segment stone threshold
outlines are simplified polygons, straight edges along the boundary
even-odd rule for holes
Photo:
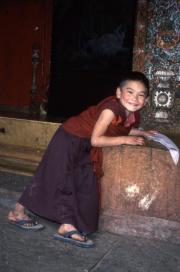
[[[0,116],[0,126],[1,130],[0,137],[0,170],[7,172],[14,173],[31,176],[33,175],[52,137],[56,130],[61,124],[59,123],[43,121],[24,119],[12,118],[5,116]]]
[[[24,147],[20,146],[0,144],[0,170],[3,171],[12,173],[16,173],[24,175],[32,176],[34,173],[43,155],[44,151],[43,149],[37,149],[28,147]]]

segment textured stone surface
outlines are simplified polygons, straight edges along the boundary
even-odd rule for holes
[[[151,147],[122,146],[120,147],[106,148],[103,150],[104,154],[104,159],[103,166],[105,174],[101,181],[101,196],[102,218],[101,223],[103,228],[110,230],[116,233],[121,233],[126,232],[130,234],[143,234],[146,236],[160,238],[178,237],[180,233],[179,231],[180,227],[180,169],[179,164],[175,166],[167,150]]]
[[[3,190],[3,179],[6,184],[8,179],[11,183],[10,173],[8,176],[4,175],[0,176],[0,200],[1,198],[0,207],[0,271],[5,272],[60,272],[58,271],[67,272],[149,272],[180,272],[180,253],[179,255],[180,246],[169,241],[169,242],[146,239],[142,237],[131,237],[127,235],[116,235],[101,231],[91,236],[97,246],[92,249],[83,249],[67,244],[62,243],[54,240],[53,235],[57,230],[57,224],[39,218],[40,222],[44,224],[45,228],[43,231],[34,233],[21,231],[8,223],[6,217],[8,212],[20,194],[13,191],[7,190]],[[15,180],[19,180],[18,190],[23,189],[24,182],[29,182],[29,180],[21,180],[22,176],[15,175]],[[12,185],[11,190],[16,189]]]

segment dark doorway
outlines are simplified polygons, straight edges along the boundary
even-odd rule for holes
[[[130,70],[132,66],[132,57],[133,39],[136,4],[136,0],[98,0],[56,0],[54,3],[52,46],[51,81],[50,86],[48,109],[48,115],[54,117],[66,118],[79,113],[89,105],[97,103],[100,99],[113,94],[118,81],[119,77],[122,72]]]

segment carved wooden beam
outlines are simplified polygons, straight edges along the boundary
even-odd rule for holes
[[[32,49],[32,84],[30,93],[31,97],[30,107],[29,109],[31,114],[37,114],[38,110],[39,111],[36,99],[37,93],[37,72],[38,66],[40,62],[40,55],[39,48],[37,44],[33,44]]]

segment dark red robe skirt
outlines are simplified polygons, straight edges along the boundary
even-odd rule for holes
[[[26,207],[29,210],[38,215],[61,224],[66,223],[72,224],[79,230],[85,232],[93,232],[97,230],[98,224],[99,202],[99,191],[97,182],[97,178],[93,170],[90,154],[91,145],[90,144],[90,140],[73,135],[66,131],[61,126],[54,135],[38,167],[35,175],[31,184],[28,185],[19,200],[19,203]]]

